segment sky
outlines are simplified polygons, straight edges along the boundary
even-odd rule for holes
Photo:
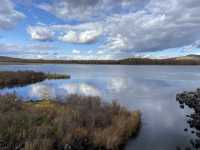
[[[5,56],[36,59],[40,58],[43,59],[119,59],[130,57],[140,57],[163,58],[187,55],[190,54],[200,54],[200,0],[0,0],[1,4],[0,9],[0,56]]]

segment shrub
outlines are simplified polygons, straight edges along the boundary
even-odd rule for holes
[[[114,150],[118,149],[120,145],[124,144],[132,134],[136,133],[140,120],[139,112],[129,112],[126,108],[122,107],[116,103],[109,104],[103,103],[99,97],[86,97],[75,95],[68,96],[65,100],[61,102],[54,100],[46,100],[31,102],[26,102],[21,100],[15,95],[0,95],[0,141],[3,141],[3,145],[9,149],[20,147],[26,150],[52,150],[56,149],[61,150],[69,147],[73,150],[100,149],[105,149]]]

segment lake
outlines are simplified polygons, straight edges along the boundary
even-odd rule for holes
[[[16,93],[24,98],[35,99],[46,97],[59,97],[61,98],[68,94],[73,94],[75,93],[85,95],[100,96],[107,102],[111,102],[111,100],[116,100],[122,105],[131,110],[140,110],[142,114],[142,126],[138,135],[136,138],[130,140],[126,145],[125,150],[175,150],[177,146],[184,148],[189,145],[190,138],[194,138],[192,134],[189,133],[192,131],[185,132],[184,129],[189,127],[185,115],[192,112],[189,108],[181,109],[176,101],[176,94],[185,90],[194,90],[200,87],[200,66],[148,66],[104,65],[87,65],[43,64],[41,65],[0,65],[0,71],[10,70],[8,71],[27,70],[41,71],[46,72],[67,74],[71,76],[71,79],[61,80],[46,80],[42,82],[22,87],[0,90],[0,93]]]

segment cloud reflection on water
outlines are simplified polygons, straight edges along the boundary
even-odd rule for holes
[[[70,94],[78,94],[86,96],[101,96],[101,92],[95,87],[92,85],[84,83],[65,83],[57,85],[57,86],[53,84],[43,83],[38,83],[30,86],[28,92],[28,97],[32,98],[36,98],[43,99],[48,98],[52,99],[58,97],[62,98]]]
[[[54,88],[47,84],[37,83],[38,84],[34,84],[30,86],[29,97],[33,98],[32,97],[36,98],[43,99],[55,98],[56,96],[56,92],[55,88]]]
[[[121,91],[126,89],[128,86],[128,81],[124,78],[117,77],[113,78],[109,81],[108,82],[107,86],[108,90],[109,90],[113,91],[117,93]]]
[[[84,83],[68,83],[61,85],[59,88],[66,90],[68,94],[79,94],[87,96],[100,96],[101,94],[101,92],[95,87],[91,85]]]

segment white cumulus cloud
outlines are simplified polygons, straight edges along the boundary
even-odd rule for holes
[[[30,35],[32,39],[42,41],[48,41],[53,39],[54,33],[53,31],[49,30],[49,28],[44,26],[45,27],[41,26],[34,26],[36,27],[29,26],[27,29],[28,34]]]
[[[89,30],[87,31],[79,32],[73,31],[69,31],[68,33],[61,37],[59,39],[64,42],[71,43],[78,43],[80,44],[83,43],[81,44],[86,43],[91,43],[95,41],[96,41],[96,40],[101,34],[101,32],[99,31],[93,30]]]
[[[75,49],[71,52],[74,54],[80,54],[80,51],[76,49]]]

